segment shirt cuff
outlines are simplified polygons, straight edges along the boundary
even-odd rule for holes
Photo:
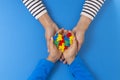
[[[36,14],[35,19],[39,19],[40,17],[46,13],[47,13],[47,10],[45,10],[43,11],[37,15]]]
[[[51,69],[54,65],[54,63],[46,59],[42,59],[42,61],[41,59],[39,63],[41,64],[42,63],[45,65],[49,65],[49,66]]]
[[[82,15],[83,15],[91,19],[92,21],[94,19],[97,14],[104,3],[105,0],[85,0],[85,2],[83,6],[83,8],[81,14]]]
[[[91,19],[92,21],[94,18],[94,17],[84,12],[81,12],[81,15],[83,15]]]

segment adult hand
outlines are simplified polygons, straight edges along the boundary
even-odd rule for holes
[[[49,51],[50,53],[47,59],[48,60],[53,62],[54,63],[59,60],[62,54],[62,52],[58,50],[56,46],[55,46],[53,42],[53,38],[52,37],[49,44],[50,46],[49,47]]]
[[[51,37],[53,37],[59,29],[58,28],[56,24],[52,24],[52,25],[46,28],[45,31],[45,35],[47,43],[48,51],[49,53],[49,46],[50,48],[49,44]]]
[[[80,28],[81,27],[77,26],[72,30],[76,38],[77,42],[77,46],[78,46],[77,50],[79,51],[84,41],[85,31],[80,29]]]
[[[72,30],[75,35],[78,45],[78,51],[79,51],[84,41],[84,39],[85,33],[89,26],[91,22],[91,21],[92,20],[87,17],[83,15],[82,15],[76,27]]]
[[[43,26],[45,30],[45,35],[47,43],[48,51],[49,53],[49,42],[51,37],[55,35],[55,34],[59,29],[55,23],[50,17],[48,14],[49,13],[46,13],[40,17],[39,20],[40,22]]]

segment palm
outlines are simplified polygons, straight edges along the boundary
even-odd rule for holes
[[[48,27],[46,30],[45,35],[47,42],[47,46],[49,50],[49,44],[51,37],[53,37],[58,30],[58,28],[55,24],[54,26]]]
[[[85,33],[76,28],[75,29],[74,27],[73,32],[75,35],[78,45],[78,51],[79,51],[84,41],[84,35]]]

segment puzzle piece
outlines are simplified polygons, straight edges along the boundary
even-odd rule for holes
[[[66,36],[69,38],[69,37],[73,35],[69,32],[69,34],[68,32]]]
[[[62,34],[58,33],[53,37],[54,41],[54,43],[61,52],[64,52],[67,48],[68,50],[68,48],[73,42],[74,35],[73,37],[72,33],[68,32],[70,33],[67,33],[67,34],[63,36]]]

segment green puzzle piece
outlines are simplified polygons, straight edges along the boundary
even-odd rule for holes
[[[70,42],[67,40],[65,40],[65,46],[70,46]]]
[[[59,46],[59,42],[56,40],[55,39],[54,44],[58,47]]]

